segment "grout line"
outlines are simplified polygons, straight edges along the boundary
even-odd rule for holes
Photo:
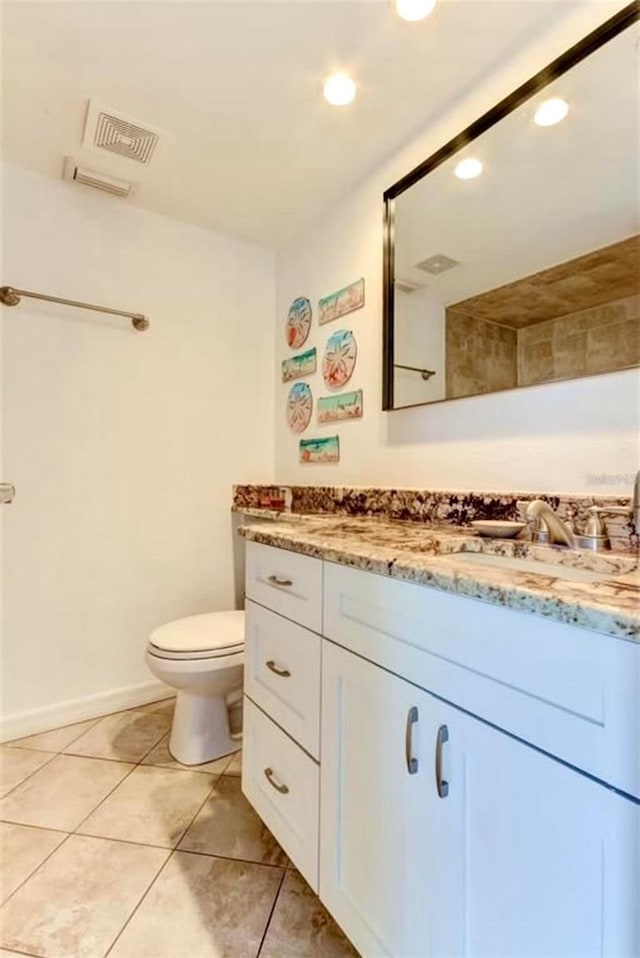
[[[42,867],[67,841],[71,837],[71,833],[65,833],[65,837],[39,864],[11,893],[2,903],[2,907],[32,878],[33,878]],[[4,946],[0,945],[0,949]]]
[[[267,936],[268,932],[279,898],[283,885],[286,874],[286,868],[283,867],[280,881],[265,927],[256,956],[256,958],[260,958],[260,955]]]
[[[163,862],[139,900],[109,946],[104,954],[103,958],[107,958],[110,953],[148,895],[152,888],[174,854],[174,850],[169,849],[165,849],[168,853],[166,858]]]
[[[258,861],[250,859],[229,856],[214,852],[205,852],[188,848],[182,848],[178,846],[173,850],[178,852],[197,855],[202,857],[215,858],[226,861],[237,862],[244,864],[273,868],[277,868],[286,871],[288,866],[284,864],[280,864],[273,862]]]
[[[134,765],[125,776],[117,783],[114,786],[82,820],[76,826],[73,830],[72,834],[79,834],[78,830],[104,803],[131,775],[138,766]],[[92,836],[96,838],[100,836]]]

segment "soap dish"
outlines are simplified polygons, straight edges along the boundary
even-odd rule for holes
[[[502,520],[479,520],[471,522],[471,526],[482,536],[496,538],[512,538],[519,534],[527,525],[526,522]]]

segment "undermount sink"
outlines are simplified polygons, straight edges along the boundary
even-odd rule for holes
[[[615,573],[600,571],[595,571],[530,559],[473,552],[464,552],[455,554],[455,560],[465,564],[494,567],[518,572],[539,574],[569,581],[595,583],[612,577]]]

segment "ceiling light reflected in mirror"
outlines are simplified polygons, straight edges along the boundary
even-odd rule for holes
[[[554,125],[565,119],[569,112],[569,105],[566,100],[558,97],[553,97],[542,102],[536,110],[534,117],[534,122],[539,126],[545,127]]]
[[[325,98],[331,105],[338,106],[342,106],[350,104],[354,100],[356,93],[356,84],[345,72],[337,72],[331,76],[325,81],[323,89],[323,94]]]
[[[456,165],[454,172],[457,178],[465,180],[472,179],[480,175],[483,170],[483,163],[477,159],[469,157],[462,160]]]

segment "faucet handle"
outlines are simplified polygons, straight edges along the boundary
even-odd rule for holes
[[[590,537],[603,537],[607,536],[607,527],[601,515],[606,511],[597,506],[591,506],[587,509],[588,517],[585,526],[584,535]]]

